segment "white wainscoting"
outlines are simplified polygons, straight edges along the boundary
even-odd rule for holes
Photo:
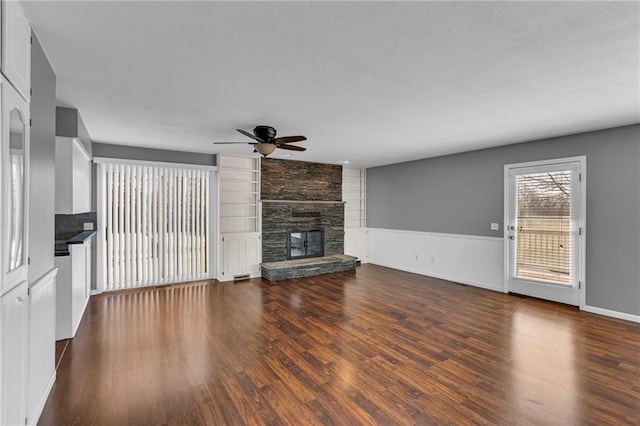
[[[370,263],[410,272],[497,291],[504,292],[504,247],[502,238],[398,230],[367,228],[367,243],[368,259]]]

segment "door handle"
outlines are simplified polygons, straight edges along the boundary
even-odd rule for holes
[[[515,240],[515,236],[512,235],[510,236],[509,237],[510,240]]]

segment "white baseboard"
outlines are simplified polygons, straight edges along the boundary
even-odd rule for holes
[[[503,238],[397,230],[369,228],[367,237],[368,261],[370,263],[418,274],[501,292],[504,291],[503,254]]]
[[[587,305],[583,306],[580,309],[586,312],[607,316],[615,318],[629,321],[637,323],[640,323],[640,315],[635,315],[606,309]]]
[[[28,425],[37,425],[43,410],[53,387],[56,379],[56,372],[55,367],[50,379],[44,391],[41,399],[36,410],[32,413],[28,419]]]

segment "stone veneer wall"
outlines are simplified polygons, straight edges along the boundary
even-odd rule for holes
[[[287,237],[287,229],[311,228],[324,227],[324,255],[344,254],[344,204],[342,200],[342,166],[298,161],[272,159],[264,158],[261,163],[262,235],[262,262],[286,261]]]
[[[266,200],[327,201],[342,201],[342,166],[336,165],[277,159],[263,158],[261,162],[261,199]]]

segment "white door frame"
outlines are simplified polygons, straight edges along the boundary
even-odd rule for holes
[[[504,242],[504,273],[503,292],[509,293],[510,265],[510,254],[509,231],[508,227],[510,220],[510,171],[530,167],[553,166],[560,165],[566,163],[579,163],[579,179],[580,183],[579,188],[579,199],[580,216],[578,220],[578,225],[581,231],[581,238],[578,239],[579,257],[578,275],[579,287],[579,308],[583,309],[586,304],[586,197],[586,156],[577,156],[521,163],[507,164],[504,167],[504,205],[503,230],[504,234],[503,238]]]

